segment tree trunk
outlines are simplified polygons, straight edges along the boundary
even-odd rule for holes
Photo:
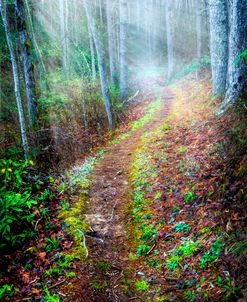
[[[69,27],[69,13],[68,4],[68,0],[65,0],[65,32],[65,38],[66,56],[66,60],[67,72],[67,76],[71,75],[70,74],[70,62],[69,43],[69,37],[68,35],[70,34]]]
[[[40,78],[41,82],[43,85],[42,81],[44,81],[44,88],[42,84],[42,87],[46,94],[49,90],[49,87],[47,79],[47,74],[45,65],[43,61],[42,55],[37,43],[34,31],[32,19],[30,11],[29,6],[28,0],[23,0],[25,5],[25,7],[27,14],[28,28],[30,33],[30,37],[37,57],[37,59],[39,63],[40,74],[41,76]]]
[[[21,133],[25,159],[29,158],[28,157],[29,148],[28,143],[26,130],[24,114],[22,104],[21,97],[20,93],[19,78],[17,63],[16,57],[12,41],[11,41],[8,24],[5,13],[4,1],[0,0],[0,11],[2,19],[7,42],[10,54],[10,55],[12,66],[14,81],[15,93],[18,110]]]
[[[81,86],[82,90],[82,106],[83,118],[84,128],[86,132],[88,131],[88,127],[87,118],[86,109],[85,92],[84,74],[84,70],[82,70],[82,78],[81,76],[82,84]]]
[[[172,29],[172,0],[167,0],[167,2],[165,6],[166,12],[166,29],[167,49],[167,81],[169,81],[171,77],[172,73],[174,69],[174,43]]]
[[[88,25],[89,42],[90,46],[91,60],[91,64],[92,76],[92,80],[95,81],[96,79],[96,69],[95,58],[94,43],[91,31],[89,24]]]
[[[35,94],[35,84],[33,67],[31,53],[31,42],[27,31],[26,24],[27,23],[24,4],[22,0],[15,0],[15,7],[17,18],[17,28],[19,32],[19,36],[21,47],[21,51],[23,63],[25,81],[28,111],[29,115],[29,123],[32,128],[37,122],[37,102]]]
[[[114,39],[115,39],[114,30],[113,10],[113,4],[111,0],[106,0],[106,5],[107,21],[108,41],[109,55],[110,67],[110,71],[111,83],[114,85],[118,84],[117,83],[117,72],[116,59],[115,54],[116,54],[115,50],[115,46]]]
[[[62,58],[62,62],[63,66],[64,78],[67,79],[68,77],[68,72],[69,68],[68,63],[68,47],[67,28],[67,11],[68,13],[67,6],[67,0],[61,0],[59,1],[60,13],[60,32],[61,38]]]
[[[243,91],[247,86],[247,80],[246,76],[247,72],[247,67],[246,63],[240,61],[240,55],[247,47],[247,0],[233,0],[230,2],[229,11],[230,30],[229,37],[229,56],[228,67],[227,86],[227,90],[225,98],[219,110],[219,113],[223,112],[227,108],[236,101]]]
[[[201,0],[197,0],[195,1],[196,9],[196,23],[197,41],[197,59],[198,57],[199,61],[202,56],[202,4]]]
[[[128,94],[128,74],[127,55],[127,28],[128,14],[128,10],[127,1],[125,0],[120,0],[120,96],[122,100],[126,98]]]
[[[226,0],[209,0],[209,7],[210,29],[210,42],[211,64],[212,69],[213,91],[213,95],[217,95],[222,94],[225,92],[226,85],[228,53],[228,19],[227,4]]]
[[[90,27],[94,41],[98,58],[98,64],[100,76],[102,93],[104,101],[105,107],[107,113],[108,121],[110,129],[114,129],[114,123],[112,114],[112,110],[110,100],[110,98],[107,85],[107,79],[105,67],[105,60],[104,62],[105,57],[103,45],[102,41],[100,39],[97,29],[95,21],[93,17],[93,15],[89,0],[84,0],[84,5],[87,17],[88,23]]]

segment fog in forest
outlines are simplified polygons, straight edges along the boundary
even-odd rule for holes
[[[137,1],[131,0],[126,2],[126,11],[122,21],[126,27],[126,58],[130,75],[135,77],[158,72],[166,80],[180,70],[183,65],[197,59],[202,59],[209,55],[208,24],[205,2],[187,1],[165,1],[157,0]],[[82,69],[85,74],[90,75],[91,60],[90,55],[90,36],[87,19],[82,1],[77,0],[61,1],[44,0],[33,4],[35,22],[41,26],[43,33],[39,44],[48,43],[62,60],[70,78],[79,76]],[[104,49],[108,69],[110,68],[109,55],[114,55],[115,64],[120,64],[120,9],[118,1],[92,1],[88,2],[100,34]],[[51,59],[47,65],[50,72],[58,71],[59,66]],[[109,43],[113,44],[109,54]],[[47,53],[47,59],[52,55]]]

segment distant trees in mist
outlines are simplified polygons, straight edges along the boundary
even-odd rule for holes
[[[59,116],[58,112],[52,113],[53,119],[48,118],[47,104],[58,104],[54,99],[59,99],[62,106],[69,106],[70,102],[63,103],[65,97],[60,95],[63,88],[77,79],[80,83],[80,103],[83,128],[88,133],[89,125],[94,123],[92,116],[96,119],[97,131],[101,133],[103,115],[105,114],[109,129],[114,129],[119,117],[116,108],[121,108],[134,89],[137,71],[155,67],[162,68],[162,75],[164,83],[168,84],[185,64],[196,62],[199,71],[207,57],[211,58],[212,79],[214,96],[222,93],[225,97],[219,112],[223,112],[228,106],[236,101],[246,87],[246,61],[244,64],[242,55],[246,49],[247,0],[82,0],[61,0],[57,1],[49,0],[38,1],[16,0],[0,0],[1,14],[0,37],[3,42],[0,48],[1,56],[1,72],[14,78],[14,89],[24,150],[27,158],[29,151],[28,141],[35,145],[44,143],[43,139],[31,133],[39,133],[55,124],[54,118]],[[14,94],[10,92],[11,83],[4,81],[1,76],[0,91],[1,102],[7,121],[9,109],[7,99],[13,99]],[[105,113],[100,113],[99,104],[95,101],[98,91],[100,86]],[[8,65],[11,61],[12,71]],[[115,99],[117,94],[119,104]],[[65,117],[58,117],[64,121]],[[70,116],[66,120],[73,120]]]

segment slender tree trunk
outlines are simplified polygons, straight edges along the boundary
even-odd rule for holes
[[[30,33],[31,40],[36,53],[37,59],[39,63],[39,66],[41,78],[41,82],[44,81],[44,85],[43,89],[45,92],[46,94],[49,90],[49,87],[47,79],[47,74],[45,65],[43,61],[42,55],[37,42],[36,39],[34,31],[32,19],[30,11],[29,6],[28,0],[23,0],[25,4],[25,8],[27,13],[28,28]]]
[[[60,14],[60,30],[61,38],[62,58],[62,62],[63,66],[64,78],[67,79],[68,77],[68,68],[69,70],[68,61],[68,48],[67,29],[67,0],[59,0]]]
[[[81,84],[82,92],[82,106],[83,118],[84,128],[87,133],[88,129],[87,117],[86,108],[85,93],[84,73],[84,71],[82,71],[82,78],[81,76],[82,82],[82,86]]]
[[[210,41],[211,63],[212,70],[213,88],[213,95],[217,95],[221,94],[225,92],[226,84],[227,71],[228,59],[228,19],[227,4],[226,0],[209,0],[209,7],[210,29]]]
[[[125,99],[127,97],[128,93],[128,73],[127,54],[127,29],[128,23],[127,25],[128,17],[128,10],[127,1],[125,0],[120,0],[120,93],[121,99]]]
[[[21,51],[23,63],[26,91],[27,100],[27,104],[29,116],[29,123],[32,128],[37,122],[37,102],[35,94],[35,84],[33,68],[32,60],[31,55],[31,42],[27,30],[26,25],[27,23],[24,4],[22,0],[15,0],[15,7],[17,18],[17,27],[19,32],[19,36],[21,47]]]
[[[100,76],[102,93],[104,101],[105,107],[107,113],[108,121],[110,129],[114,129],[114,124],[111,105],[110,98],[107,85],[107,79],[105,67],[105,60],[104,62],[105,57],[103,45],[102,41],[100,39],[97,29],[95,21],[93,17],[93,15],[91,5],[88,0],[84,0],[84,5],[87,17],[88,22],[91,30],[95,45],[98,59],[98,64]]]
[[[219,110],[219,113],[222,112],[232,104],[237,101],[238,97],[240,96],[244,89],[247,89],[247,67],[246,63],[240,61],[240,55],[247,47],[247,0],[233,0],[230,2],[229,11],[230,30],[229,37],[229,56],[228,67],[227,86],[227,90],[225,98]]]
[[[167,71],[167,80],[169,81],[171,77],[172,73],[174,69],[174,43],[172,29],[172,0],[167,0],[167,3],[165,4],[166,14],[166,30],[167,48],[167,58],[168,62]]]
[[[202,5],[201,0],[197,0],[195,1],[196,9],[196,23],[197,41],[197,57],[199,60],[202,56]]]
[[[114,85],[118,84],[117,83],[117,72],[116,59],[115,54],[116,54],[115,50],[115,46],[114,39],[115,39],[114,30],[113,10],[113,4],[111,0],[106,0],[106,5],[107,21],[108,41],[109,55],[110,67],[110,71],[111,83]]]
[[[66,58],[67,72],[68,78],[70,75],[70,50],[69,37],[68,35],[70,34],[69,27],[69,15],[68,0],[65,0],[65,40],[66,54]]]
[[[10,54],[12,66],[14,81],[15,93],[18,110],[21,133],[25,159],[29,158],[28,157],[29,148],[28,143],[26,130],[24,114],[22,104],[21,97],[20,93],[19,78],[17,63],[16,57],[12,41],[11,41],[8,24],[5,13],[5,9],[4,2],[3,0],[0,0],[0,11],[2,19],[7,42]]]
[[[94,82],[96,79],[96,67],[95,56],[94,43],[91,31],[89,24],[88,25],[89,42],[90,46],[91,60],[92,79]]]

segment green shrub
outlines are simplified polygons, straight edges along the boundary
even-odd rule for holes
[[[0,247],[5,248],[8,246],[17,246],[25,240],[34,236],[35,232],[36,215],[35,212],[36,211],[39,203],[44,201],[52,196],[51,192],[48,190],[41,192],[42,186],[45,184],[39,180],[32,180],[28,174],[29,166],[33,164],[31,161],[15,161],[0,159],[0,181],[1,185],[0,190],[0,197],[1,201],[0,206]],[[43,215],[48,212],[43,208]]]

